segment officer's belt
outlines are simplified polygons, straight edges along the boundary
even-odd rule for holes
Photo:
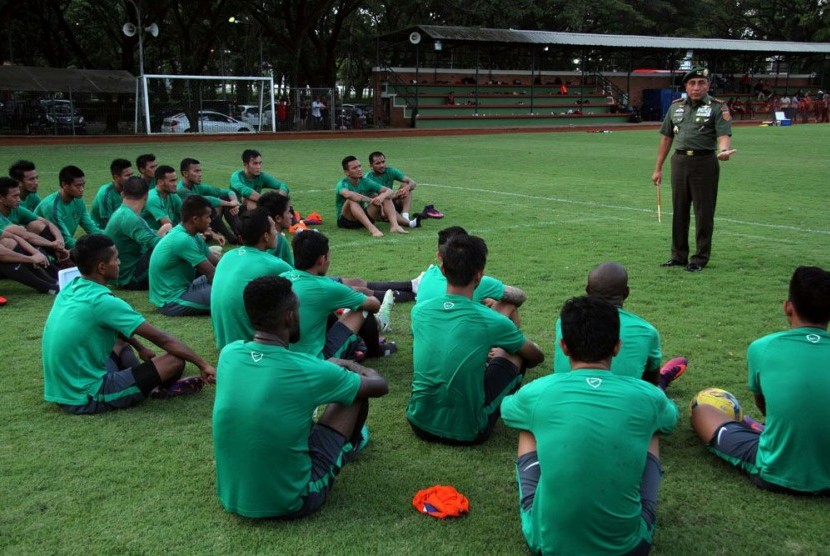
[[[687,156],[698,156],[709,155],[714,154],[715,150],[686,150],[676,149],[675,154]]]

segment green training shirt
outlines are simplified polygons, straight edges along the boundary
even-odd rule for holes
[[[180,223],[164,236],[157,244],[150,258],[149,275],[149,299],[157,308],[173,302],[186,306],[200,308],[199,306],[179,298],[188,290],[196,275],[196,266],[208,259],[209,249],[204,240],[200,234],[190,235]]]
[[[43,199],[38,205],[35,214],[45,218],[57,226],[63,237],[66,248],[71,249],[75,244],[74,235],[80,225],[88,234],[99,233],[104,233],[90,216],[82,198],[76,198],[67,203],[63,202],[58,191]]]
[[[416,296],[416,303],[428,300],[445,295],[447,288],[447,279],[443,274],[440,267],[436,265],[430,265],[421,278]],[[484,299],[491,298],[498,301],[502,299],[505,287],[504,283],[495,278],[485,275],[474,291],[472,299],[478,303],[482,303]]]
[[[143,279],[147,275],[135,275],[136,267],[141,257],[162,239],[149,226],[146,222],[128,206],[122,204],[112,215],[105,229],[104,233],[112,239],[117,247],[121,263],[118,278],[110,283],[119,286],[124,286]]]
[[[620,320],[620,330],[621,348],[618,354],[612,359],[611,371],[615,374],[640,378],[646,370],[651,371],[660,370],[662,356],[660,336],[655,327],[645,320],[620,308],[618,312]],[[561,349],[560,342],[562,337],[561,322],[558,318],[555,325],[556,333],[556,338],[554,342],[555,353],[553,367],[553,372],[571,372],[570,361]]]
[[[540,378],[524,386],[514,395],[506,397],[501,406],[502,419],[507,426],[532,433],[536,440],[541,475],[530,512],[522,515],[522,529],[529,546],[534,552],[548,554],[624,554],[635,548],[643,540],[651,541],[651,533],[642,517],[640,487],[650,441],[655,433],[671,433],[678,421],[678,408],[658,388],[641,380],[600,370],[584,369]]]
[[[763,394],[766,402],[765,428],[760,438],[756,458],[757,471],[764,480],[793,490],[813,492],[830,488],[830,373],[830,334],[824,329],[802,327],[764,336],[748,347],[749,389],[755,393]]]
[[[326,339],[327,325],[328,316],[337,309],[342,308],[357,310],[366,301],[366,296],[341,283],[336,282],[325,276],[316,276],[304,271],[294,269],[281,275],[292,282],[292,289],[299,300],[300,333],[301,337],[300,341],[290,345],[291,351],[301,352],[317,357],[322,357]]]
[[[211,289],[211,319],[217,348],[221,350],[226,345],[237,340],[250,341],[253,337],[254,331],[245,310],[243,292],[246,285],[254,279],[264,276],[277,276],[292,269],[288,264],[269,253],[252,247],[243,246],[225,253],[217,265]]]
[[[8,216],[4,215],[0,211],[0,232],[10,225],[14,225],[25,226],[30,223],[36,221],[39,217],[34,213],[20,205],[14,209],[10,209]]]
[[[312,425],[311,416],[317,405],[331,403],[352,404],[360,387],[360,376],[341,367],[306,354],[289,351],[284,348],[251,342],[236,341],[226,346],[219,356],[215,401],[213,408],[213,432],[217,493],[220,502],[227,511],[253,518],[282,516],[300,510],[304,496],[320,487],[311,481],[311,460],[309,452],[309,437]]]
[[[34,212],[38,205],[41,201],[41,197],[36,193],[30,193],[23,198],[23,190],[21,187],[21,204],[20,206]]]
[[[238,170],[231,175],[230,180],[230,188],[240,199],[250,197],[253,192],[260,193],[265,188],[284,191],[290,193],[288,186],[283,182],[264,172],[259,175],[249,179],[245,174],[244,170]]]
[[[378,174],[373,171],[369,172],[365,177],[380,184],[380,185],[394,190],[394,181],[403,181],[406,176],[401,170],[391,167],[387,167],[385,172],[382,174]]]
[[[284,233],[278,233],[276,240],[276,244],[272,254],[285,262],[292,268],[294,268],[294,261],[293,252],[291,247],[291,243],[285,235]]]
[[[177,193],[168,193],[164,199],[156,188],[149,191],[147,202],[143,211],[142,216],[151,228],[156,231],[162,226],[161,219],[168,218],[174,227],[181,222],[181,214],[182,200]]]
[[[192,184],[189,188],[185,185],[183,180],[180,180],[177,185],[177,193],[183,202],[188,197],[194,194],[205,197],[213,208],[221,206],[222,199],[219,197],[226,195],[232,198],[236,197],[235,193],[230,190],[224,190],[204,183],[196,184]]]
[[[91,399],[102,401],[97,395],[107,371],[105,365],[119,333],[125,337],[130,338],[145,319],[126,302],[115,296],[107,287],[79,276],[59,291],[45,324],[42,340],[42,353],[44,380],[44,400],[51,402],[72,405],[86,405]],[[120,393],[119,395],[138,393],[137,386],[134,390]]]
[[[502,399],[497,397],[488,408],[484,404],[484,375],[488,354],[492,347],[500,347],[512,354],[521,349],[526,339],[509,318],[463,296],[447,294],[418,304],[412,310],[411,317],[413,340],[413,368],[412,391],[407,410],[407,419],[421,429],[442,438],[472,442],[485,428],[489,417],[497,408]]]
[[[113,182],[110,182],[101,186],[93,200],[90,213],[93,219],[100,228],[105,228],[110,218],[122,203],[122,198],[121,194],[116,188]]]

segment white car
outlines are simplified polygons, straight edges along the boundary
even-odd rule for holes
[[[260,122],[260,112],[258,106],[250,105],[240,105],[240,112],[239,119],[257,129],[260,125],[264,128],[270,128],[271,124],[272,111],[266,108]]]
[[[253,132],[254,130],[250,124],[240,121],[228,115],[217,112],[205,110],[198,111],[199,117],[198,125],[200,133],[220,133]],[[183,133],[189,131],[191,126],[189,119],[186,114],[182,112],[172,116],[164,118],[161,128],[162,133]]]

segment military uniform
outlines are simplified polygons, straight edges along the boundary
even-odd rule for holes
[[[671,175],[673,211],[672,234],[672,260],[685,264],[705,266],[710,257],[719,175],[719,165],[716,153],[718,146],[718,137],[731,134],[731,116],[725,102],[707,95],[697,102],[689,98],[679,99],[673,102],[663,122],[660,134],[673,139],[674,153],[671,160]],[[696,229],[695,235],[696,251],[689,260],[689,248],[688,235],[690,223],[690,209],[694,205]]]

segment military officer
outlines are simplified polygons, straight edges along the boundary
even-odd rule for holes
[[[731,116],[726,102],[709,96],[710,77],[709,69],[697,67],[684,74],[683,81],[687,97],[673,101],[660,129],[661,136],[652,180],[656,187],[661,184],[663,164],[673,145],[676,149],[672,157],[671,174],[673,213],[671,259],[661,265],[667,267],[684,266],[687,271],[698,272],[706,266],[710,257],[719,174],[719,161],[726,161],[736,152],[731,146]],[[688,236],[690,224],[690,209],[693,205],[695,214],[695,235],[696,251],[690,258]]]

